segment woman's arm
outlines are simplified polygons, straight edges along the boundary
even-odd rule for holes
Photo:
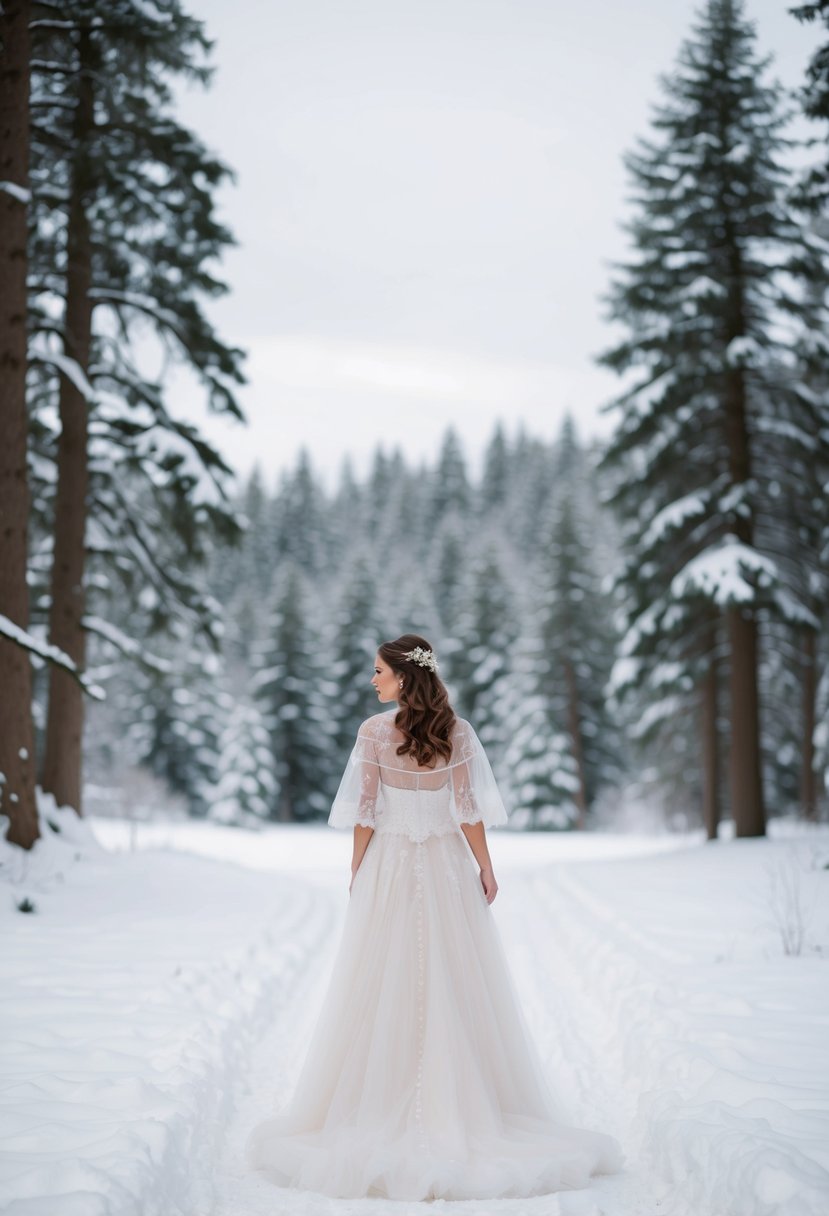
[[[492,904],[498,889],[488,848],[484,825],[482,821],[472,782],[469,765],[464,763],[452,766],[452,779],[455,804],[461,817],[460,826],[480,867],[480,878],[488,903]]]
[[[496,881],[488,848],[484,826],[482,822],[472,823],[460,823],[461,828],[480,867],[480,878],[488,904],[492,903],[497,893],[498,885]]]
[[[352,881],[361,863],[369,842],[374,832],[374,828],[369,826],[355,825],[354,830],[354,838],[352,862],[351,868],[352,874]],[[351,890],[351,883],[349,887],[349,893]]]
[[[374,832],[374,823],[379,785],[380,768],[377,764],[364,761],[361,765],[360,782],[360,797],[358,811],[358,818],[371,821],[355,824],[351,870],[352,878],[348,888],[350,893],[354,878],[362,861],[371,838]]]

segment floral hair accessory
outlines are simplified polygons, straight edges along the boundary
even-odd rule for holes
[[[418,646],[404,655],[406,659],[414,662],[419,665],[427,668],[433,672],[438,672],[438,664],[433,651]]]

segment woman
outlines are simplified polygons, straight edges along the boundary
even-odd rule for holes
[[[248,1161],[274,1182],[337,1197],[375,1196],[410,1200],[521,1197],[586,1186],[591,1174],[615,1172],[623,1161],[618,1143],[607,1134],[568,1127],[543,1079],[543,1069],[519,1006],[504,951],[489,908],[498,891],[484,831],[508,819],[485,753],[471,725],[453,712],[432,648],[424,638],[410,634],[378,647],[372,682],[380,702],[399,706],[364,721],[327,821],[336,828],[354,827],[354,845],[349,907],[326,998],[289,1108],[254,1128],[247,1142]]]

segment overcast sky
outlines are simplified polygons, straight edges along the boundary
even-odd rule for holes
[[[218,213],[238,240],[217,269],[232,290],[205,308],[225,341],[250,351],[240,398],[249,426],[211,426],[230,463],[244,473],[258,460],[270,480],[293,462],[304,444],[327,479],[334,478],[347,451],[362,472],[375,445],[402,446],[414,459],[433,455],[446,424],[454,423],[475,462],[498,417],[512,434],[519,419],[532,434],[555,435],[565,409],[575,413],[583,437],[608,430],[598,407],[617,391],[616,380],[591,360],[611,339],[600,298],[608,283],[608,262],[625,255],[623,154],[647,128],[651,104],[660,99],[657,76],[670,69],[698,6],[685,0],[599,0],[578,4],[538,0],[234,0],[191,0],[186,9],[204,22],[216,70],[210,89],[179,86],[177,113],[238,175],[217,194]],[[798,85],[821,30],[799,24],[780,2],[751,0],[746,11],[756,21],[760,49],[776,54],[772,70],[786,85]],[[177,375],[172,403],[190,416],[199,411],[196,387]]]

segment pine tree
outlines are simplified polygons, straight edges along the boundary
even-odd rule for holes
[[[512,469],[512,488],[507,505],[507,525],[512,543],[518,555],[531,564],[535,563],[539,554],[538,535],[538,521],[546,512],[554,486],[555,470],[548,445],[538,439],[530,437],[522,427],[513,446],[510,458]]]
[[[303,448],[299,454],[296,468],[284,477],[273,507],[275,539],[274,563],[278,564],[288,559],[310,576],[317,576],[325,570],[330,551],[325,507],[321,487],[314,471],[308,450]]]
[[[653,117],[657,136],[626,159],[637,190],[637,216],[629,227],[638,254],[611,287],[611,316],[626,325],[631,335],[601,359],[617,371],[640,370],[636,381],[614,404],[622,414],[604,461],[617,475],[614,500],[626,520],[628,558],[620,580],[628,623],[622,652],[637,684],[648,680],[657,688],[691,686],[705,705],[704,689],[715,687],[721,637],[716,622],[722,613],[730,702],[729,792],[737,835],[763,834],[766,815],[761,769],[757,627],[764,614],[778,614],[793,623],[804,620],[806,610],[775,559],[761,548],[760,531],[771,483],[787,474],[793,452],[807,452],[818,427],[798,428],[792,420],[814,412],[812,397],[801,385],[803,341],[820,313],[808,286],[821,278],[821,248],[798,226],[784,200],[786,139],[778,85],[764,83],[768,61],[756,57],[753,28],[733,0],[710,0],[681,51],[675,74],[662,82],[668,98]],[[763,434],[775,434],[775,464],[761,460]]]
[[[345,457],[342,464],[338,481],[329,509],[330,521],[332,570],[342,569],[342,564],[355,540],[370,533],[370,529],[367,522],[368,506],[364,487],[359,484],[350,458]]]
[[[485,452],[483,471],[479,492],[479,513],[483,516],[500,513],[506,503],[510,482],[510,457],[508,445],[502,424],[498,422]]]
[[[457,622],[468,550],[468,545],[460,518],[454,512],[440,524],[434,536],[428,565],[424,568],[433,585],[435,599],[443,630],[449,637],[457,637]]]
[[[513,598],[505,571],[506,561],[495,538],[491,536],[474,551],[460,592],[455,634],[458,645],[452,664],[453,684],[456,689],[460,708],[471,721],[483,742],[498,747],[499,716],[497,704],[498,688],[509,668],[509,657],[517,638],[517,626]]]
[[[800,92],[804,111],[808,117],[816,121],[829,122],[829,40],[826,40],[814,54],[807,68],[807,83]],[[795,198],[798,204],[815,213],[824,211],[829,200],[829,157],[826,152],[826,140],[824,136],[822,163],[809,170],[795,192]],[[825,28],[829,29],[829,0],[817,0],[817,2],[799,5],[789,10],[800,22],[821,21]]]
[[[131,357],[131,341],[148,321],[170,353],[194,369],[203,382],[212,410],[239,415],[231,384],[242,382],[239,353],[220,342],[195,300],[197,291],[215,295],[226,289],[203,268],[232,238],[213,218],[211,191],[229,172],[168,114],[171,93],[163,74],[178,73],[207,83],[212,72],[196,63],[196,54],[209,48],[198,22],[184,15],[177,0],[165,0],[152,11],[133,0],[65,0],[58,20],[40,19],[32,30],[35,50],[32,199],[30,356],[36,368],[32,400],[39,412],[58,405],[61,431],[54,441],[57,463],[49,636],[82,670],[86,660],[87,549],[110,555],[111,573],[120,573],[127,555],[152,572],[169,595],[186,598],[192,584],[153,562],[155,535],[124,491],[135,483],[151,487],[185,548],[199,548],[198,532],[233,523],[225,507],[227,466],[191,424],[177,422],[166,409],[162,384],[146,381]],[[81,810],[81,749],[83,706],[78,682],[52,670],[42,783],[60,801]],[[196,616],[212,605],[195,587],[191,606]],[[93,520],[100,534],[88,535]]]
[[[209,795],[209,817],[219,822],[249,827],[273,818],[279,795],[279,788],[273,768],[273,758],[268,731],[256,706],[243,702],[237,702],[230,713],[228,722],[221,736],[216,767],[216,783]]]
[[[382,640],[380,627],[377,588],[377,574],[369,553],[364,550],[353,551],[340,588],[333,627],[331,650],[334,656],[330,674],[335,685],[336,725],[335,745],[338,758],[344,766],[354,743],[360,725],[366,717],[379,711],[376,694],[370,684],[377,647]]]
[[[224,691],[221,660],[215,655],[205,656],[183,647],[166,672],[144,675],[136,716],[129,726],[129,746],[137,761],[165,782],[172,793],[183,795],[192,817],[205,818],[215,798],[219,775],[220,741],[227,726],[233,707],[232,698]]]
[[[29,599],[27,579],[27,528],[29,493],[27,470],[26,331],[27,219],[29,196],[29,140],[30,4],[25,0],[11,0],[0,9],[0,280],[4,286],[0,296],[0,691],[0,812],[10,820],[6,839],[28,850],[39,836],[34,787],[34,731],[31,712],[31,669],[28,651],[6,635],[29,629]]]
[[[454,513],[461,517],[465,516],[470,503],[470,490],[463,450],[460,440],[454,428],[450,427],[446,430],[440,449],[437,466],[433,475],[432,512],[434,526],[438,527],[446,516]]]
[[[577,790],[579,781],[570,740],[551,718],[549,675],[540,639],[527,620],[523,625],[518,639],[512,650],[509,670],[497,683],[494,704],[498,713],[493,724],[493,768],[511,812],[511,825],[516,828],[555,830],[571,828],[578,822]],[[501,741],[501,747],[494,747],[495,738]]]
[[[816,819],[827,787],[827,762],[825,716],[826,695],[821,693],[829,684],[829,593],[826,574],[829,547],[829,461],[810,461],[805,470],[809,513],[802,518],[805,544],[814,544],[819,556],[809,589],[809,602],[820,628],[805,623],[800,634],[800,652],[795,660],[801,674],[800,757],[800,805],[805,818]],[[792,191],[792,204],[814,217],[815,228],[826,238],[829,234],[829,157],[827,153],[827,132],[824,128],[823,136],[815,141],[822,152],[819,163],[806,172]],[[800,94],[805,114],[813,121],[829,123],[829,41],[825,41],[814,53],[807,70],[807,82]],[[816,394],[826,401],[829,384],[826,369],[829,364],[829,344],[825,333],[815,330],[813,336],[816,371],[810,383]],[[789,10],[801,22],[820,21],[829,30],[829,0],[819,0]]]
[[[252,685],[270,736],[275,772],[280,791],[276,817],[282,821],[311,821],[329,813],[334,778],[335,684],[330,658],[321,648],[321,633],[310,613],[310,593],[305,575],[292,561],[284,562],[274,593],[271,617],[264,650]]]
[[[222,640],[222,649],[228,664],[246,670],[253,660],[257,644],[263,633],[267,604],[274,578],[275,562],[275,547],[272,504],[267,495],[259,468],[255,467],[236,502],[239,513],[242,536],[216,545],[209,564],[209,582],[221,603],[227,628]]]
[[[612,743],[613,727],[605,710],[604,691],[613,661],[614,643],[611,612],[592,567],[590,551],[577,522],[575,496],[568,479],[564,477],[543,530],[541,637],[549,676],[552,717],[568,737],[579,784],[574,797],[579,810],[577,827],[584,828],[589,810],[600,787],[617,779],[620,766]]]

